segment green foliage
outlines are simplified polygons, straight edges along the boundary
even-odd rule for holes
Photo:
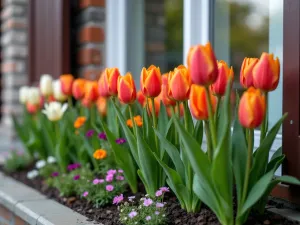
[[[14,151],[11,151],[5,161],[4,165],[4,169],[8,172],[13,172],[22,170],[26,168],[32,163],[32,159],[31,156],[26,153],[15,151],[17,150],[12,150]]]

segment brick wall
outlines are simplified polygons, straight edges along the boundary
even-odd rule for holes
[[[77,72],[79,76],[89,79],[97,79],[99,75],[103,69],[104,61],[104,42],[105,33],[104,29],[105,19],[105,0],[79,0],[79,12],[77,16],[77,45],[78,43],[77,52]]]
[[[19,217],[15,215],[10,211],[6,208],[0,205],[0,224],[3,225],[30,225],[27,223]]]

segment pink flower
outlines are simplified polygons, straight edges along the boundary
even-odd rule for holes
[[[73,178],[73,180],[78,180],[80,177],[79,173],[77,176],[76,174]]]
[[[151,220],[151,216],[148,216],[145,218],[147,221]]]
[[[106,188],[107,191],[109,192],[113,191],[114,187],[113,185],[107,185]]]
[[[130,212],[128,215],[130,218],[136,217],[134,216],[137,216],[137,212],[135,211]]]
[[[153,203],[152,199],[148,198],[144,199],[144,204],[143,202],[144,206],[148,207],[149,206]]]
[[[161,196],[163,193],[163,191],[161,190],[156,191],[156,195],[155,193],[156,197],[157,197]]]
[[[114,178],[114,175],[112,174],[108,174],[106,177],[106,181],[108,182],[112,182]]]
[[[104,179],[99,179],[98,182],[100,184],[104,183],[105,182]]]
[[[158,215],[161,213],[159,211],[155,211],[155,214]]]
[[[93,182],[94,185],[97,185],[99,183],[99,179],[94,179]]]
[[[109,174],[113,175],[117,173],[117,171],[112,169],[111,169],[107,171],[107,175],[111,175]]]
[[[123,194],[122,194],[118,196],[115,196],[113,200],[113,204],[117,204],[116,205],[123,201],[124,197],[123,199]]]
[[[122,176],[117,176],[116,179],[122,181],[124,180],[124,177]]]
[[[159,189],[163,192],[169,192],[169,187],[162,187]]]
[[[88,196],[89,193],[86,191],[81,195],[84,197]]]
[[[156,208],[163,208],[164,206],[164,204],[162,203],[156,203]]]
[[[119,173],[123,173],[123,170],[119,169],[118,171]]]

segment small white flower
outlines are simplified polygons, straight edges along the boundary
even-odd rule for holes
[[[28,100],[29,88],[28,86],[22,86],[19,91],[19,102],[23,104],[25,104],[27,101]]]
[[[127,217],[124,217],[124,220],[127,220]]]
[[[47,116],[50,121],[57,121],[61,119],[68,106],[67,103],[64,103],[63,105],[59,102],[50,102],[49,104],[45,104],[45,110],[42,110],[43,113]]]
[[[35,166],[36,166],[37,169],[41,169],[42,168],[46,165],[46,161],[44,160],[41,160],[37,161]]]
[[[27,178],[29,179],[33,179],[39,175],[39,172],[36,170],[31,170],[33,171],[29,171],[27,174]]]
[[[27,101],[31,104],[35,105],[40,103],[40,95],[39,88],[35,87],[30,87],[28,91]]]
[[[61,101],[61,102],[66,100],[68,96],[63,94],[61,86],[61,83],[59,79],[54,81],[53,82],[53,90],[54,98],[59,101]]]
[[[47,159],[47,163],[51,164],[56,163],[56,158],[52,156],[49,156]]]

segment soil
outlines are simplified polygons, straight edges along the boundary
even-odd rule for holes
[[[84,199],[77,198],[76,196],[67,198],[59,196],[59,192],[57,189],[48,187],[40,177],[33,180],[26,179],[27,171],[21,171],[8,174],[8,175],[21,182],[39,191],[51,199],[53,199],[64,205],[85,216],[95,224],[114,225],[120,225],[117,206],[111,205],[101,208],[94,208],[92,204]],[[220,225],[214,213],[203,204],[201,211],[197,213],[188,213],[180,208],[175,196],[171,192],[171,194],[166,195],[164,201],[167,201],[167,217],[170,225]],[[250,214],[249,218],[246,225],[281,225],[300,224],[299,222],[289,220],[278,215],[266,211],[264,215],[260,215]],[[270,207],[283,208],[282,204],[278,204],[273,201],[269,202]],[[131,195],[130,192],[123,194],[127,196]],[[142,197],[142,192],[137,195]]]

